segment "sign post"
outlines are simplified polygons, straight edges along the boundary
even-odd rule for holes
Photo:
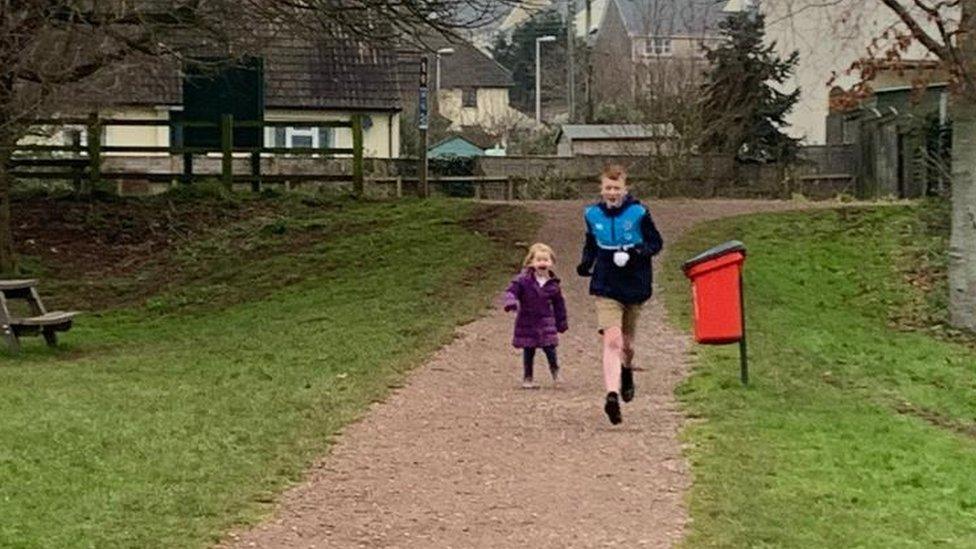
[[[419,97],[418,112],[418,126],[420,134],[419,169],[419,192],[421,196],[425,198],[429,196],[428,179],[428,161],[427,159],[429,115],[428,110],[428,60],[426,54],[421,56],[420,65]]]

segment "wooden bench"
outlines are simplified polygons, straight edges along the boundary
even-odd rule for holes
[[[48,345],[54,347],[57,343],[56,333],[70,330],[74,318],[78,313],[69,311],[57,311],[47,312],[36,289],[37,279],[22,279],[20,280],[0,280],[0,329],[9,349],[14,352],[18,352],[20,347],[19,340],[21,336],[43,335]],[[30,316],[22,317],[13,315],[8,304],[9,300],[21,299],[26,301],[30,312]]]

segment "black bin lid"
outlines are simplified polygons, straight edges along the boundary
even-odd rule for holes
[[[741,241],[735,240],[731,240],[716,246],[707,250],[684,262],[682,268],[685,272],[697,265],[717,258],[732,253],[737,252],[746,253],[745,245]]]

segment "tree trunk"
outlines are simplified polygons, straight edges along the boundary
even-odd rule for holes
[[[949,256],[950,318],[953,326],[976,331],[976,104],[960,97],[953,109],[952,178],[951,188],[952,200],[952,218]]]
[[[962,92],[955,97],[951,115],[953,127],[952,148],[952,176],[951,189],[952,211],[949,257],[949,299],[950,321],[953,326],[976,331],[976,90],[973,85],[976,74],[976,38],[972,31],[976,30],[976,0],[964,0],[961,4],[962,14],[959,30],[966,31],[959,35],[958,46],[961,60]]]
[[[9,152],[0,149],[0,273],[14,274],[17,269],[17,262],[13,247],[13,241],[11,217],[11,178],[9,174]]]

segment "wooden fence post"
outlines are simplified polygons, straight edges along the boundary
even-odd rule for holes
[[[77,164],[72,164],[71,170],[72,178],[72,185],[76,194],[79,194],[84,184],[84,168]],[[71,145],[73,149],[71,152],[72,155],[77,155],[83,150],[81,144],[81,132],[71,132]]]
[[[363,128],[361,115],[356,114],[352,118],[353,156],[353,191],[355,196],[359,197],[363,196],[364,192],[363,145]]]
[[[261,176],[261,152],[251,152],[251,186],[252,192],[257,193],[261,191],[263,182]]]
[[[193,157],[192,153],[184,152],[183,155],[183,167],[182,182],[187,185],[191,184],[193,180]]]
[[[221,120],[221,139],[222,161],[221,179],[224,185],[228,190],[232,190],[233,186],[233,114],[223,114]]]
[[[85,195],[90,194],[101,180],[101,125],[98,114],[94,112],[89,114],[87,128],[88,135],[89,171],[88,183],[87,188],[83,188],[81,194]]]

